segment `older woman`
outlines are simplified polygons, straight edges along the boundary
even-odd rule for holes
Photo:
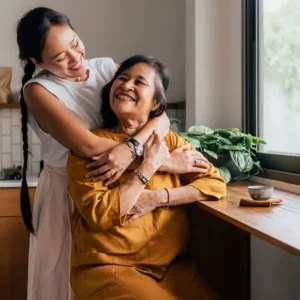
[[[68,180],[70,193],[75,203],[76,209],[73,216],[73,236],[71,282],[77,299],[152,299],[192,299],[190,295],[181,294],[179,286],[188,277],[185,269],[176,269],[175,258],[182,253],[188,241],[189,231],[185,204],[208,199],[219,199],[225,195],[225,183],[215,168],[211,164],[208,172],[179,175],[156,172],[168,157],[169,152],[186,143],[175,133],[170,131],[162,142],[155,131],[143,148],[132,137],[150,118],[162,114],[165,109],[165,94],[169,81],[168,73],[164,65],[154,58],[138,55],[130,58],[123,62],[111,82],[104,87],[102,112],[105,129],[93,130],[94,135],[125,143],[134,155],[134,147],[140,151],[144,151],[142,161],[136,161],[136,171],[126,171],[117,182],[108,186],[105,182],[94,182],[85,178],[86,170],[86,161],[70,154],[68,165]],[[187,292],[193,290],[194,299],[215,299],[214,293],[206,287],[206,293],[195,282],[185,288]],[[107,179],[111,175],[108,170]],[[182,274],[177,270],[184,270]],[[202,298],[204,292],[206,298]]]

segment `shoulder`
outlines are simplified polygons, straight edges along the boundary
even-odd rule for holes
[[[99,128],[92,130],[92,133],[100,137],[117,141],[118,142],[123,142],[126,137],[125,135],[113,132],[109,129],[102,128]]]
[[[90,59],[88,60],[88,64],[96,69],[97,71],[102,72],[107,72],[111,71],[114,73],[116,72],[117,68],[115,63],[113,59],[111,58],[105,57],[101,57],[103,58],[96,58]]]
[[[170,130],[166,136],[165,136],[164,140],[170,151],[172,151],[176,149],[178,147],[186,144],[185,140],[178,135],[175,131]]]
[[[45,84],[49,84],[49,83],[53,82],[53,79],[51,75],[50,74],[43,71],[42,71],[32,78],[26,82],[23,88],[24,92],[28,86],[36,85],[38,84],[42,86]]]
[[[89,66],[95,70],[100,76],[104,81],[104,83],[107,83],[111,81],[116,72],[117,68],[115,63],[112,58],[103,57],[101,58],[95,58],[88,60],[88,62]]]

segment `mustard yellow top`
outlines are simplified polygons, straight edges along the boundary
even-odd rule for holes
[[[186,205],[171,207],[167,210],[158,208],[124,227],[120,223],[120,205],[119,186],[127,177],[130,171],[126,171],[117,182],[107,188],[102,182],[92,182],[85,178],[86,170],[86,161],[70,154],[67,167],[69,190],[76,206],[72,220],[72,232],[73,236],[72,255],[72,268],[86,267],[96,265],[117,265],[134,266],[141,272],[159,279],[164,275],[167,267],[178,254],[184,249],[189,237],[189,231],[186,213]],[[182,175],[176,175],[157,171],[149,181],[145,188],[150,190],[179,187],[185,184],[195,187],[203,193],[219,199],[226,194],[226,185],[216,169],[212,165],[208,172],[204,174],[193,173]],[[171,152],[176,148],[185,144],[185,141],[174,132],[170,131],[164,139]],[[114,133],[104,129],[97,129],[92,132],[99,136],[121,142],[125,141],[127,135]]]

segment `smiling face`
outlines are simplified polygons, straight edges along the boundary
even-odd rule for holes
[[[155,84],[156,74],[152,67],[145,63],[138,63],[120,74],[116,79],[113,84],[110,91],[110,104],[111,108],[118,118],[119,119],[129,118],[134,120],[147,121],[151,111],[157,109],[158,105],[155,98],[156,88]]]
[[[77,35],[69,26],[65,25],[52,25],[50,29],[49,33],[46,39],[44,48],[42,54],[42,63],[38,63],[36,60],[32,59],[33,62],[44,69],[45,69],[57,76],[69,80],[74,81],[79,79],[86,74],[87,70],[84,63],[85,53],[84,45]]]

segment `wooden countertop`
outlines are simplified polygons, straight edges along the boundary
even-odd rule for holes
[[[218,201],[203,201],[198,203],[199,207],[228,222],[272,244],[288,251],[300,257],[300,195],[284,191],[278,189],[274,189],[273,197],[282,198],[283,202],[281,205],[269,207],[239,207],[239,202],[241,198],[246,196],[250,198],[247,189],[248,185],[257,185],[257,183],[246,181],[230,184],[228,186],[226,198]]]
[[[20,188],[21,186],[22,180],[1,180],[0,178],[0,193],[2,188]],[[27,177],[27,181],[28,187],[37,187],[38,179],[38,175],[28,175]]]

